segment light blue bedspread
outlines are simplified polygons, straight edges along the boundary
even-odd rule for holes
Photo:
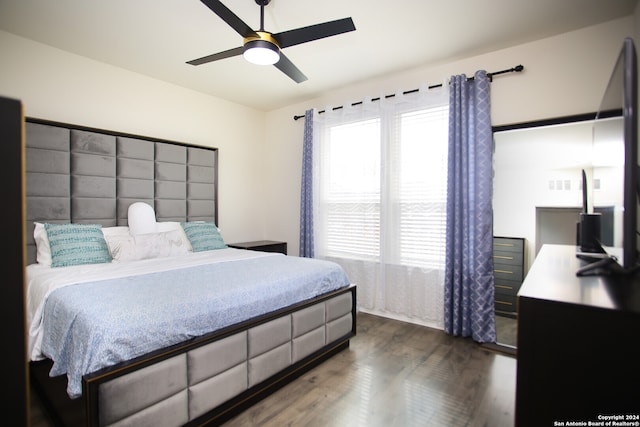
[[[117,279],[112,279],[63,287],[54,291],[49,296],[43,310],[43,353],[54,361],[50,376],[68,374],[68,395],[74,399],[82,394],[81,378],[85,374],[166,347],[322,294],[348,285],[349,281],[343,270],[336,264],[321,260],[283,256],[269,256],[238,261],[218,263]]]

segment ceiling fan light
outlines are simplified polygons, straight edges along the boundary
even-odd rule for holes
[[[277,63],[280,58],[279,50],[277,46],[265,40],[258,39],[247,42],[244,46],[243,57],[249,62],[260,65],[271,65]]]

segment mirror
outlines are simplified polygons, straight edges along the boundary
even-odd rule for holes
[[[548,124],[533,123],[494,129],[494,186],[493,190],[494,236],[524,239],[523,280],[542,244],[576,244],[576,228],[582,208],[582,169],[587,174],[589,203],[597,204],[588,208],[602,213],[603,239],[613,239],[613,223],[622,203],[621,189],[612,188],[606,177],[611,170],[611,162],[607,156],[606,166],[594,161],[616,151],[601,146],[593,147],[593,120],[579,119],[559,119]],[[499,344],[515,348],[517,341],[517,315],[516,311],[502,313],[496,308],[496,322]],[[496,277],[496,286],[500,285]],[[499,291],[496,287],[497,300]]]

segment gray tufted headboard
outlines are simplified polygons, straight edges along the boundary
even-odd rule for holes
[[[154,207],[158,221],[217,221],[217,148],[199,147],[181,143],[28,118],[26,122],[26,220],[27,264],[35,262],[36,254],[33,232],[33,222],[74,223],[99,223],[106,227],[127,224],[127,211],[130,204],[141,200]]]

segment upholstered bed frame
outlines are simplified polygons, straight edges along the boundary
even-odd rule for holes
[[[171,142],[28,119],[26,125],[26,158],[27,248],[27,263],[35,262],[35,247],[32,233],[34,220],[61,223],[99,223],[106,227],[127,224],[127,211],[130,204],[141,200],[154,207],[158,221],[217,221],[217,149],[191,146]]]
[[[348,347],[350,338],[355,335],[356,287],[342,289],[152,353],[84,376],[82,398],[71,400],[66,393],[66,377],[48,378],[51,361],[30,362],[31,382],[58,425],[197,425],[221,423],[334,354]],[[26,238],[28,263],[36,262],[36,250],[32,233],[35,222],[73,223],[99,223],[105,226],[127,225],[127,209],[132,202],[143,201],[154,207],[158,221],[217,221],[217,149],[27,118],[26,129]]]

